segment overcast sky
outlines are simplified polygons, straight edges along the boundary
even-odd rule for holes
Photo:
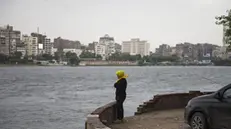
[[[125,40],[130,40],[130,38],[139,38],[148,41],[151,45],[151,50],[163,43],[173,46],[177,43],[183,42],[202,43],[206,42],[221,45],[222,43],[222,27],[215,25],[215,16],[225,14],[227,9],[231,9],[231,0],[0,0],[0,26],[8,24],[13,25],[15,29],[19,30],[24,34],[29,34],[32,32],[36,32],[38,26],[41,33],[45,33],[52,39],[60,36],[63,38],[74,40],[78,40],[82,43],[86,44],[93,41],[98,41],[100,36],[104,36],[106,33],[115,38],[116,42],[120,43]]]

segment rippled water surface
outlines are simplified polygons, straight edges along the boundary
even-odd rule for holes
[[[83,129],[86,115],[98,107],[114,100],[114,91],[113,84],[116,80],[115,71],[121,69],[125,70],[129,75],[128,81],[127,98],[125,102],[125,115],[128,116],[133,115],[138,105],[144,101],[148,100],[155,94],[174,92],[184,92],[190,90],[199,90],[210,91],[218,89],[223,85],[229,84],[231,79],[231,68],[227,67],[0,67],[0,129]]]

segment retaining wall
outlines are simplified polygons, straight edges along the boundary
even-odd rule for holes
[[[156,95],[150,100],[146,102],[145,102],[137,108],[137,112],[135,112],[135,115],[140,115],[138,114],[146,113],[154,111],[163,110],[173,109],[180,108],[184,108],[187,104],[189,100],[197,96],[214,93],[212,92],[207,92],[193,91],[189,91],[189,93],[176,93],[170,94]],[[87,116],[87,119],[85,123],[85,129],[112,129],[107,126],[108,125],[109,125],[114,121],[116,120],[116,102],[112,102],[104,106],[100,107]]]
[[[110,128],[106,126],[109,125],[114,121],[115,121],[117,117],[116,114],[116,102],[112,102],[108,104],[101,107],[100,107],[87,116],[87,119],[85,123],[85,129],[110,129]]]
[[[212,92],[207,92],[193,91],[189,91],[189,93],[176,93],[170,94],[156,95],[150,100],[146,102],[145,102],[137,108],[137,112],[135,112],[135,115],[137,115],[154,111],[162,110],[175,109],[180,108],[184,108],[187,104],[189,100],[195,97],[202,95],[214,93]]]

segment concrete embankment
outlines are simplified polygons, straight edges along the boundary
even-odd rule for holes
[[[95,110],[89,115],[88,116],[85,125],[85,129],[139,129],[137,128],[158,129],[163,128],[168,129],[168,127],[172,128],[170,129],[176,129],[172,127],[170,126],[174,126],[178,128],[175,128],[179,129],[178,127],[182,127],[184,126],[182,121],[183,117],[183,111],[182,109],[186,106],[188,101],[193,98],[201,95],[213,93],[213,92],[190,91],[189,93],[176,93],[170,94],[156,95],[150,100],[146,102],[145,102],[137,108],[137,113],[136,111],[135,116],[131,117],[125,118],[125,123],[117,124],[113,123],[116,119],[116,109],[115,102],[112,102]],[[173,110],[175,109],[180,109],[178,110]],[[135,123],[139,123],[140,124],[135,124]],[[174,124],[174,123],[178,123],[179,124]],[[157,121],[155,122],[152,121]],[[163,127],[160,126],[162,125]]]

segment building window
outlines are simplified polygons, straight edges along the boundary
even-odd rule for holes
[[[0,39],[0,43],[2,44],[6,44],[5,39],[6,38],[2,37]]]

